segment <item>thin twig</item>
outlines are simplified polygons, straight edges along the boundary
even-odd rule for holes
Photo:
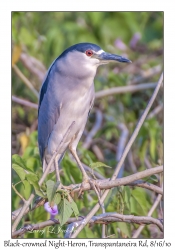
[[[129,133],[129,132],[125,124],[121,123],[119,124],[118,125],[118,126],[121,131],[122,132],[120,137],[119,140],[116,152],[116,158],[117,164],[120,159],[123,153],[124,149],[126,145],[127,140]],[[123,164],[120,170],[118,177],[121,178],[123,175],[124,168],[124,164]]]
[[[156,193],[163,195],[163,189],[153,184],[146,182],[142,181],[144,182],[140,183],[134,182],[127,185],[131,186],[135,186],[145,188],[149,190],[154,191]]]
[[[17,102],[15,103],[21,104],[25,106],[27,106],[33,108],[38,109],[38,104],[33,103],[29,101],[23,99],[15,96],[12,96],[12,101]]]
[[[132,151],[131,149],[128,153],[127,160],[128,158],[129,165],[133,173],[136,173],[137,172],[137,168],[134,162]]]
[[[150,111],[150,113],[147,118],[147,119],[151,119],[152,118],[158,114],[163,110],[163,104],[158,105],[151,113]]]
[[[101,175],[101,174],[94,170],[93,169],[93,173],[97,179],[105,179],[105,177]],[[91,168],[83,163],[82,164],[84,168],[86,172],[87,171],[90,173],[92,173],[92,168]]]
[[[102,238],[106,238],[106,226],[104,222],[102,225]],[[104,201],[101,207],[102,209],[102,214],[105,214],[105,210]],[[102,193],[102,192],[101,191],[101,193]],[[101,196],[102,196],[102,195],[101,194]]]
[[[110,142],[107,141],[101,138],[94,138],[92,142],[92,145],[95,145],[93,144],[99,143],[104,146],[107,147],[114,152],[116,152],[116,146]]]
[[[104,156],[100,148],[96,145],[92,145],[92,150],[96,156],[99,161],[103,162],[104,160]]]
[[[40,82],[42,82],[43,81],[47,71],[45,67],[40,61],[33,57],[25,53],[21,53],[20,55],[20,59],[23,64],[33,75],[37,76]]]
[[[148,104],[139,121],[128,143],[118,164],[111,179],[111,181],[116,179],[121,168],[128,153],[140,130],[145,120],[152,105],[157,95],[163,80],[163,72],[160,77],[156,87],[152,96]],[[72,238],[75,238],[81,231],[92,217],[98,210],[100,206],[98,202],[94,207],[89,213],[86,217],[84,221],[85,223],[80,225],[74,233],[73,232]],[[101,203],[103,203],[110,190],[108,188],[103,194],[101,198]]]
[[[60,182],[60,178],[59,165],[57,157],[55,159],[55,170],[57,182]]]
[[[145,71],[142,71],[141,76],[138,77],[131,81],[130,81],[128,85],[132,85],[137,84],[141,82],[146,79],[148,79],[160,73],[162,69],[163,68],[159,65],[152,67]]]
[[[13,68],[15,72],[19,77],[31,91],[34,93],[37,98],[39,98],[39,94],[37,90],[34,88],[32,84],[25,76],[20,70],[17,66],[18,65],[13,65]]]
[[[147,156],[145,156],[144,161],[145,165],[147,169],[151,169],[152,167],[152,166]]]
[[[144,83],[142,84],[141,84],[133,86],[129,86],[117,87],[111,88],[104,90],[103,90],[96,92],[96,99],[102,98],[110,95],[125,93],[129,92],[131,93],[142,90],[151,89],[156,87],[156,83]]]
[[[24,199],[24,198],[18,191],[15,187],[16,186],[12,184],[12,187],[15,193],[20,197],[23,202],[27,201]]]

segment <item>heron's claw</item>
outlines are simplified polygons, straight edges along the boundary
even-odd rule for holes
[[[98,200],[101,206],[100,197],[100,189],[96,181],[87,177],[86,179],[85,177],[80,187],[79,194],[78,192],[78,197],[81,197],[83,195],[84,191],[83,192],[85,184],[88,183],[89,183],[92,188],[95,192],[97,194]]]

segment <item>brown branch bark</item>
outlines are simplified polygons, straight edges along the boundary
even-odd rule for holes
[[[45,67],[40,61],[33,57],[25,53],[21,53],[20,58],[21,61],[26,68],[39,79],[40,83],[41,82],[43,81],[47,71]]]
[[[39,94],[37,90],[34,88],[32,84],[21,71],[17,66],[18,65],[13,65],[13,68],[15,72],[18,76],[24,83],[34,94],[37,98],[39,98]]]
[[[148,188],[148,189],[162,194],[162,190],[161,188],[154,185],[152,185],[148,183],[135,183],[133,182],[149,176],[163,172],[163,166],[158,166],[151,169],[148,169],[126,177],[114,179],[114,180],[109,179],[101,180],[95,180],[97,186],[98,184],[99,189],[103,190],[104,189],[110,189],[114,187],[126,185],[138,186],[146,188]],[[72,185],[68,186],[69,190],[70,188],[74,190],[74,192],[79,192],[80,188],[82,184],[80,183],[78,184],[70,184]],[[85,183],[82,189],[84,191],[86,191],[92,189],[91,185],[89,183]]]
[[[120,87],[108,88],[110,89],[103,90],[96,92],[96,99],[102,98],[110,95],[125,93],[129,92],[132,93],[143,90],[150,89],[151,87],[151,89],[156,87],[156,83],[145,83],[141,84],[132,86],[126,86]]]
[[[105,224],[117,222],[135,223],[138,224],[154,224],[159,227],[160,230],[163,231],[163,226],[159,220],[151,217],[149,216],[141,216],[127,215],[123,215],[116,213],[104,213],[102,214],[97,216],[93,216],[89,221],[88,223],[91,224]],[[12,234],[12,237],[15,238],[22,235],[27,232],[32,232],[36,230],[40,230],[46,227],[58,224],[60,224],[59,221],[53,220],[50,220],[31,225],[24,226],[24,227],[16,231]],[[71,218],[70,217],[66,224],[70,224],[70,227],[68,227],[67,232],[72,232],[72,229],[76,227],[76,225],[80,224],[86,218],[84,217],[79,217],[78,219],[74,217]],[[70,235],[66,234],[66,238],[70,237]]]
[[[27,106],[31,108],[38,109],[38,104],[33,103],[29,101],[23,99],[12,95],[12,101],[17,102],[15,103],[21,104],[25,106]]]

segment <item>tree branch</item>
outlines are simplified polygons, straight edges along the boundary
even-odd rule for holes
[[[147,182],[140,183],[138,182],[134,182],[127,185],[131,186],[135,186],[145,188],[149,190],[154,191],[156,193],[163,195],[163,189],[157,186]]]
[[[103,90],[96,92],[96,99],[102,98],[110,95],[125,93],[129,92],[131,93],[136,92],[142,90],[150,89],[151,87],[151,89],[156,87],[156,83],[144,83],[142,84],[141,84],[133,86],[132,85],[130,86],[117,87],[111,88],[104,90]]]
[[[143,187],[156,192],[162,194],[162,189],[152,184],[146,183],[141,183],[135,182],[143,178],[156,174],[163,172],[163,166],[158,166],[151,169],[148,169],[141,172],[139,172],[129,176],[112,180],[111,179],[97,180],[95,181],[97,186],[102,190],[105,189],[110,189],[119,186],[127,185]],[[66,187],[69,189],[71,188],[75,192],[79,192],[79,191],[81,187],[83,191],[91,190],[92,188],[90,184],[89,183],[85,183],[83,187],[81,186],[82,184],[81,183],[77,184],[72,184]]]
[[[153,218],[149,216],[143,216],[125,215],[119,214],[110,212],[112,213],[105,213],[95,216],[94,216],[90,219],[88,223],[91,224],[107,224],[117,222],[133,223],[140,224],[154,224],[159,227],[160,230],[163,231],[163,226],[161,222],[157,219]],[[15,238],[22,235],[27,232],[32,232],[36,230],[40,230],[46,227],[54,225],[60,224],[60,222],[56,220],[49,220],[36,224],[31,225],[27,225],[20,229],[16,231],[12,234],[12,237]],[[70,224],[69,225],[66,231],[65,238],[70,238],[72,232],[74,228],[84,221],[85,217],[78,217],[78,220],[74,217],[71,218],[70,217],[66,224]]]
[[[147,118],[147,119],[151,119],[152,118],[158,114],[163,110],[163,104],[162,103],[159,105],[151,112],[150,113]]]
[[[37,98],[39,98],[39,94],[37,90],[34,88],[32,84],[20,70],[17,66],[18,65],[13,65],[13,68],[15,72],[19,77],[25,84],[34,94]]]
[[[21,53],[20,55],[20,59],[24,66],[33,74],[38,78],[41,83],[43,81],[47,71],[45,67],[40,61],[33,57],[25,53]]]
[[[116,152],[116,159],[117,163],[118,163],[122,155],[127,142],[128,137],[129,133],[129,132],[125,124],[124,123],[120,123],[118,126],[121,131],[122,132],[118,142],[118,144]],[[121,178],[123,176],[124,168],[124,164],[123,164],[120,170],[118,177]]]
[[[38,109],[38,104],[33,103],[29,101],[23,99],[12,95],[12,101],[17,102],[15,103],[21,104],[25,106],[27,106],[33,108]]]
[[[12,187],[14,191],[20,198],[24,203],[26,201],[23,196],[19,193],[15,186],[15,185],[12,184]]]

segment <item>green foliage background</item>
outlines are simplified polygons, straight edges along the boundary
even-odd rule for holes
[[[23,52],[38,59],[47,69],[55,58],[64,50],[75,43],[84,42],[96,43],[106,51],[126,56],[133,61],[134,69],[122,64],[99,67],[95,82],[96,91],[113,87],[129,85],[133,81],[139,83],[156,82],[161,74],[154,74],[147,78],[143,73],[156,66],[163,67],[163,12],[158,12],[12,12],[12,47],[19,46]],[[100,109],[103,113],[103,125],[96,135],[96,139],[100,138],[117,146],[121,133],[116,126],[121,122],[126,125],[131,135],[137,123],[151,96],[153,89],[143,91],[110,96],[96,101],[94,107]],[[12,102],[12,154],[19,154],[24,161],[25,167],[41,176],[42,172],[37,143],[37,110],[17,104]],[[163,163],[163,117],[162,112],[151,119],[146,120],[132,148],[133,157],[138,172],[146,168],[144,159],[146,155],[153,167]],[[121,187],[112,189],[105,203],[107,212],[119,212],[125,214],[146,215],[154,202],[155,194],[140,188]],[[77,166],[70,158],[67,153],[62,164],[62,184],[67,185],[81,182],[81,174]],[[12,95],[37,103],[38,101],[34,94],[25,86],[20,78],[12,70]],[[122,223],[114,223],[107,226],[107,234],[115,238],[131,237],[134,229],[139,226]],[[102,144],[98,144],[104,156],[104,163],[113,168],[102,168],[96,169],[107,178],[111,176],[116,165],[116,153]],[[76,196],[74,199],[81,215],[86,215],[97,202],[97,198],[93,191],[85,194],[82,200],[78,200]],[[20,225],[35,223],[48,219],[48,215],[42,206],[25,216]],[[24,238],[55,238],[65,236],[57,225],[53,230],[46,229],[42,232],[25,233]],[[81,146],[86,136],[83,135],[78,148],[81,160],[88,165],[99,160],[91,149],[86,150]],[[101,238],[101,225],[96,225],[91,227],[87,227],[79,234],[79,238]],[[20,59],[15,63],[23,73],[33,84],[35,88],[39,91],[41,83],[25,66]],[[16,186],[19,192],[26,198],[31,194],[32,186],[25,180]],[[147,226],[142,233],[142,237],[160,237],[159,232],[154,228]],[[12,190],[12,210],[18,209],[22,204],[20,199]],[[93,110],[85,129],[89,132],[95,121],[95,114]],[[130,45],[133,36],[139,33],[141,37],[135,48]],[[163,102],[161,90],[152,108],[154,108]],[[126,49],[122,51],[115,40],[119,38],[126,44]],[[126,160],[124,175],[133,174],[127,160]],[[19,177],[13,170],[11,179],[14,184],[20,181]],[[159,216],[159,211],[155,211],[154,216]],[[48,177],[55,180],[53,175]]]

